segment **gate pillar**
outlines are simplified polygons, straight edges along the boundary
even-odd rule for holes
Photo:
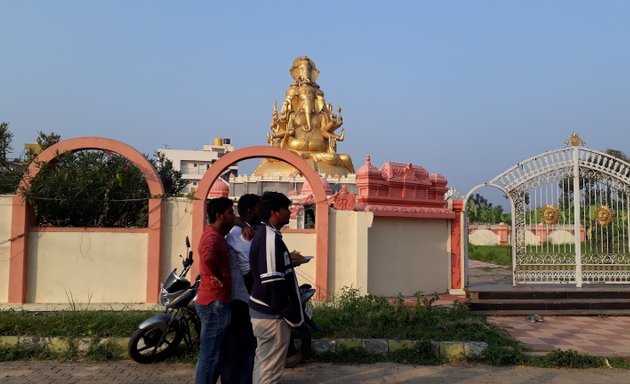
[[[452,200],[448,202],[450,206],[449,208],[455,212],[455,217],[451,223],[451,231],[450,236],[451,240],[450,249],[451,247],[450,264],[450,293],[455,294],[463,294],[464,282],[465,260],[463,260],[464,253],[462,248],[466,246],[465,241],[463,241],[465,224],[464,221],[464,213],[463,209],[464,205],[464,200]]]

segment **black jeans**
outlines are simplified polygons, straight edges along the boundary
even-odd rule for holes
[[[226,335],[225,360],[221,373],[221,382],[224,384],[251,384],[256,346],[256,339],[253,334],[251,321],[248,304],[240,300],[233,300],[230,304],[232,311],[231,322]]]

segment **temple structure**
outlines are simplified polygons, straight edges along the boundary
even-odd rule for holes
[[[319,72],[312,60],[306,56],[302,56],[295,59],[289,72],[294,80],[287,90],[279,112],[275,100],[267,141],[272,146],[290,150],[299,155],[317,172],[326,176],[345,176],[356,173],[350,155],[337,153],[337,142],[345,139],[345,131],[341,129],[340,134],[335,133],[344,124],[340,106],[335,111],[332,104],[326,102],[323,92],[316,82]],[[253,176],[298,176],[297,170],[288,164],[272,159],[264,159],[254,172]]]
[[[10,246],[0,247],[0,303],[25,303],[52,304],[65,302],[68,292],[89,292],[88,301],[95,303],[157,303],[162,275],[180,264],[181,240],[190,235],[193,249],[197,249],[206,221],[206,197],[227,196],[234,199],[245,193],[260,194],[268,190],[283,192],[291,199],[291,222],[283,234],[287,247],[315,257],[313,262],[301,268],[300,279],[316,287],[320,301],[332,297],[346,287],[357,287],[360,293],[389,297],[421,291],[464,293],[465,262],[462,257],[463,201],[449,203],[444,196],[447,190],[447,178],[410,163],[387,162],[380,167],[373,165],[369,156],[356,172],[349,155],[337,153],[337,142],[345,139],[341,110],[326,102],[316,82],[318,72],[312,60],[304,56],[296,58],[290,71],[294,81],[287,90],[280,110],[274,105],[267,146],[254,146],[227,151],[205,163],[201,163],[203,172],[192,200],[185,198],[164,199],[164,189],[159,174],[140,152],[126,144],[110,138],[87,137],[64,140],[40,153],[29,169],[29,176],[21,180],[20,191],[30,187],[30,177],[36,177],[42,163],[54,163],[60,153],[94,149],[114,152],[125,157],[142,172],[150,191],[147,226],[113,231],[109,228],[37,227],[33,208],[19,194],[0,196],[0,218],[11,225],[0,226],[0,239],[9,239]],[[264,158],[252,176],[230,174],[227,184],[221,176],[241,160]],[[67,255],[85,255],[79,259]],[[63,277],[64,287],[57,283]],[[93,245],[85,249],[86,242]]]
[[[279,111],[275,100],[267,141],[272,146],[294,152],[307,162],[320,176],[330,206],[340,209],[371,211],[386,215],[392,214],[413,217],[450,217],[448,212],[443,212],[446,180],[442,175],[430,175],[424,168],[410,164],[388,162],[380,169],[375,168],[368,157],[364,165],[356,172],[350,155],[337,153],[337,142],[346,139],[340,107],[336,108],[325,100],[323,92],[316,82],[319,72],[312,60],[307,55],[295,58],[289,71],[294,81],[286,91]],[[310,223],[309,216],[313,211],[315,203],[310,187],[303,176],[290,163],[268,158],[262,161],[252,175],[230,175],[228,188],[222,185],[216,186],[226,190],[214,192],[235,199],[246,193],[260,194],[267,190],[282,192],[293,201],[291,228],[313,228],[314,223]]]

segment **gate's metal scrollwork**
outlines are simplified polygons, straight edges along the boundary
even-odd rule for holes
[[[568,142],[573,146],[547,152],[531,158],[514,166],[484,185],[497,187],[508,195],[512,204],[512,224],[514,284],[550,283],[555,284],[570,284],[630,283],[630,237],[629,233],[630,209],[630,164],[612,156],[580,146],[583,143],[575,133]]]

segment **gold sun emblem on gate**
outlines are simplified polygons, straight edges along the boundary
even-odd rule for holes
[[[541,209],[541,213],[542,219],[544,223],[550,225],[557,224],[559,220],[560,214],[560,212],[558,208],[552,205],[547,205]]]
[[[598,224],[604,226],[608,225],[612,222],[614,214],[610,208],[604,205],[602,205],[597,208],[595,212],[595,219]]]

